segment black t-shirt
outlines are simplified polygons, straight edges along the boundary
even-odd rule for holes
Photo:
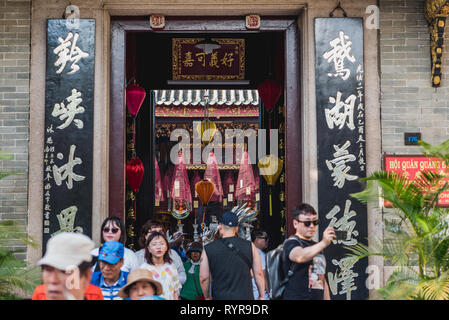
[[[298,263],[292,262],[289,258],[289,254],[295,247],[300,246],[304,248],[316,244],[316,242],[302,239],[294,235],[284,242],[283,260],[284,272],[286,275],[292,263],[295,264],[294,272],[286,285],[283,297],[284,300],[323,300],[324,296],[324,280],[326,268],[326,261],[324,255],[321,253],[316,256],[311,260],[304,263]]]

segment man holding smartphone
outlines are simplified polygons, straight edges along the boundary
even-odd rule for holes
[[[336,236],[335,231],[331,228],[326,228],[323,234],[323,238],[319,243],[312,240],[318,228],[318,215],[314,208],[308,204],[304,203],[292,209],[293,223],[296,233],[286,240],[284,244],[283,258],[284,274],[287,274],[290,270],[291,274],[283,295],[283,300],[330,300],[330,293],[328,284],[325,277],[326,265],[326,260],[322,252],[325,248],[329,246]]]

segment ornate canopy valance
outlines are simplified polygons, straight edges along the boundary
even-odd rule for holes
[[[257,90],[209,90],[208,103],[208,117],[259,117],[259,96]],[[205,94],[205,90],[155,90],[155,117],[177,117],[200,118],[204,117],[204,106],[206,102]]]
[[[195,106],[200,105],[204,106],[206,102],[205,97],[206,90],[155,90],[155,101],[156,105],[174,105]],[[209,90],[209,105],[233,105],[237,106],[242,105],[253,105],[255,106],[259,104],[259,96],[257,90]]]

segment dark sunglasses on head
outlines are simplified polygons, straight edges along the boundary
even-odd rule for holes
[[[107,233],[110,232],[112,232],[114,234],[118,232],[119,230],[119,228],[115,228],[114,226],[111,230],[109,227],[106,227],[102,230]]]
[[[304,224],[307,228],[308,227],[313,223],[314,226],[317,226],[319,224],[319,220],[309,221],[302,221],[295,219],[297,221]]]

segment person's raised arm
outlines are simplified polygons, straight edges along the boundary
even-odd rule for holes
[[[323,234],[323,239],[319,242],[311,246],[304,248],[300,246],[295,247],[289,254],[289,259],[294,262],[299,263],[303,263],[307,262],[311,260],[318,254],[330,245],[330,244],[335,237],[335,231],[331,228],[327,228]]]

